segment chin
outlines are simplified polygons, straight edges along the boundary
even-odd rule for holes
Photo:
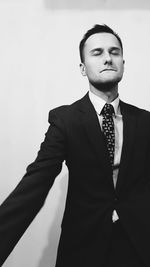
[[[107,90],[112,88],[113,90],[114,86],[119,85],[117,84],[121,81],[122,77],[116,77],[118,78],[109,79],[98,81],[93,81],[89,82],[97,89],[102,90]]]
[[[118,77],[109,77],[111,76],[107,77],[103,79],[99,80],[101,81],[96,81],[103,84],[104,84],[107,83],[105,84],[109,83],[107,84],[112,83],[119,83],[122,78],[122,76]]]
[[[98,82],[90,83],[97,89],[103,91],[107,91],[113,89],[114,89],[114,87],[119,83],[116,81],[108,81],[106,82]]]

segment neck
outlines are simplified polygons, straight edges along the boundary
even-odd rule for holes
[[[91,83],[90,85],[90,91],[99,97],[102,98],[105,102],[110,103],[118,96],[118,84],[114,86],[111,86],[111,88],[105,86],[105,89],[103,85],[100,89],[95,88]]]

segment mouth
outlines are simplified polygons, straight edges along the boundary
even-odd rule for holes
[[[99,72],[101,73],[107,71],[117,71],[114,69],[103,69],[103,70]]]

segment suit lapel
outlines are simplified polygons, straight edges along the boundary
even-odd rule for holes
[[[104,137],[100,127],[98,118],[94,108],[89,98],[88,94],[86,94],[84,98],[80,101],[80,106],[79,108],[82,113],[82,120],[83,126],[88,137],[89,141],[92,145],[94,150],[95,150],[96,156],[102,163],[103,168],[104,166],[104,171],[108,173],[111,173],[111,167],[109,163],[108,153],[106,147],[104,140]]]
[[[130,181],[128,181],[129,174],[128,176],[126,172],[130,171],[130,165],[132,158],[132,154],[135,136],[136,124],[136,116],[131,112],[131,108],[129,108],[129,105],[124,103],[125,102],[120,101],[120,105],[121,111],[123,118],[123,143],[121,159],[120,164],[119,173],[116,187],[116,191],[121,191],[119,190],[123,189],[123,191]]]
[[[89,141],[93,148],[96,154],[96,156],[101,162],[104,169],[103,171],[108,174],[108,176],[113,186],[113,181],[112,177],[111,168],[109,161],[108,153],[106,147],[104,139],[103,134],[100,127],[97,115],[87,93],[79,102],[79,109],[82,114],[82,121],[85,132],[88,137]],[[125,186],[127,186],[129,182],[127,172],[131,170],[129,170],[132,157],[132,154],[135,136],[136,126],[136,117],[132,111],[131,107],[127,104],[121,101],[120,100],[120,105],[121,111],[123,118],[123,143],[121,159],[118,178],[116,188],[116,192],[122,189],[124,190]]]

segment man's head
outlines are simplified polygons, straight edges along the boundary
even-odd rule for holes
[[[79,47],[80,58],[81,62],[84,62],[84,47],[87,39],[92,35],[99,33],[110,33],[114,35],[118,40],[120,44],[120,46],[122,50],[122,55],[123,53],[123,47],[122,42],[118,34],[109,27],[106,25],[105,24],[103,25],[96,24],[96,25],[87,31],[80,42]]]
[[[110,28],[106,25],[95,25],[94,27],[87,31],[80,43],[79,49],[80,49],[81,64],[80,65],[81,73],[88,78],[90,85],[91,85],[98,89],[108,87],[106,88],[116,85],[122,78],[124,69],[123,50],[122,42],[119,36]]]

